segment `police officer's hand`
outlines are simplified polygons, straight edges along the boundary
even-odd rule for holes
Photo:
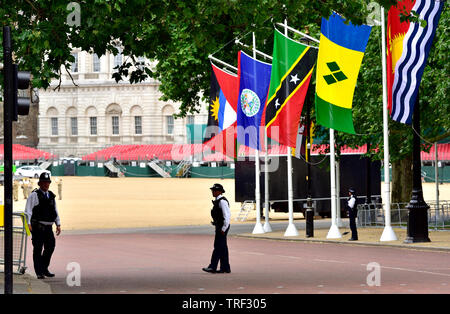
[[[32,229],[31,224],[28,224],[29,231],[32,232]]]
[[[224,235],[225,235],[225,233],[222,229],[221,231],[221,234]]]
[[[62,227],[58,226],[56,228],[56,235],[59,236],[61,232],[61,228]]]

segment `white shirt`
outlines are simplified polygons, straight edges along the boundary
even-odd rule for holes
[[[352,195],[350,199],[348,201],[348,207],[352,209],[354,208],[356,200],[354,196]]]
[[[231,213],[229,206],[227,201],[222,199],[219,204],[222,210],[223,215],[224,219],[224,224],[222,228],[222,231],[225,232],[229,226],[230,225]],[[220,196],[217,196],[216,200],[218,200],[224,197],[223,195],[218,195]]]
[[[27,201],[25,208],[25,214],[27,219],[27,223],[31,225],[31,219],[34,207],[39,204],[39,201],[38,196],[36,192],[32,192],[28,198]],[[56,201],[55,203],[55,209],[57,216],[57,217],[55,221],[57,226],[61,225],[60,224],[60,220],[58,212],[56,205]],[[38,221],[41,223],[47,225],[52,225],[53,223],[54,222],[50,222]]]

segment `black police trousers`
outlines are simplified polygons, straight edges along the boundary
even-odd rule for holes
[[[36,222],[37,223],[32,223],[32,235],[33,255],[33,259],[34,267],[36,275],[42,275],[46,272],[48,272],[48,268],[50,263],[51,258],[55,248],[55,239],[52,227],[51,225],[47,226]]]
[[[227,235],[230,227],[230,225],[222,235],[221,228],[216,227],[215,233],[214,248],[212,255],[211,260],[209,267],[216,270],[220,260],[220,270],[225,271],[231,271],[229,261],[229,256],[227,242]]]
[[[355,240],[358,240],[358,237],[356,224],[357,210],[353,209],[349,209],[349,222],[352,235],[351,238]]]

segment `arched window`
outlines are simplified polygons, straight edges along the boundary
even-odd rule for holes
[[[89,119],[89,134],[92,135],[97,135],[98,133],[98,122],[97,117],[98,115],[97,110],[95,107],[91,106],[86,109],[86,115]]]
[[[140,135],[143,133],[143,129],[142,127],[143,123],[142,118],[143,120],[143,112],[141,107],[137,105],[134,105],[130,110],[130,114],[133,120],[132,120],[134,124],[134,134],[139,135]]]
[[[69,131],[68,134],[72,136],[77,136],[78,134],[78,126],[77,109],[74,107],[69,107],[66,112],[66,116],[68,120]]]
[[[112,135],[120,135],[120,127],[121,121],[122,111],[121,107],[117,104],[114,103],[107,106],[106,110],[106,114],[107,120],[109,120],[107,123],[111,132]]]
[[[174,116],[173,118],[174,111],[173,107],[171,105],[167,105],[163,107],[162,112],[163,117],[164,121],[163,126],[164,133],[168,135],[173,135],[174,131]]]
[[[50,127],[50,133],[52,136],[56,136],[59,134],[58,131],[58,111],[56,108],[52,107],[49,107],[47,111],[46,116],[49,117]]]

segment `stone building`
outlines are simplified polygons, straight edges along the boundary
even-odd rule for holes
[[[100,58],[96,55],[74,49],[73,55],[75,59],[69,75],[64,69],[59,88],[54,89],[60,82],[55,80],[48,89],[39,91],[39,102],[38,131],[39,143],[37,148],[64,157],[79,157],[113,145],[126,144],[176,144],[187,143],[187,124],[207,124],[207,105],[202,106],[200,113],[182,118],[175,119],[173,115],[180,108],[178,103],[160,101],[159,82],[151,79],[138,84],[131,84],[127,82],[116,83],[112,76],[116,65],[122,64],[124,58],[123,54],[113,55],[108,53]],[[141,57],[140,61],[149,62]]]

